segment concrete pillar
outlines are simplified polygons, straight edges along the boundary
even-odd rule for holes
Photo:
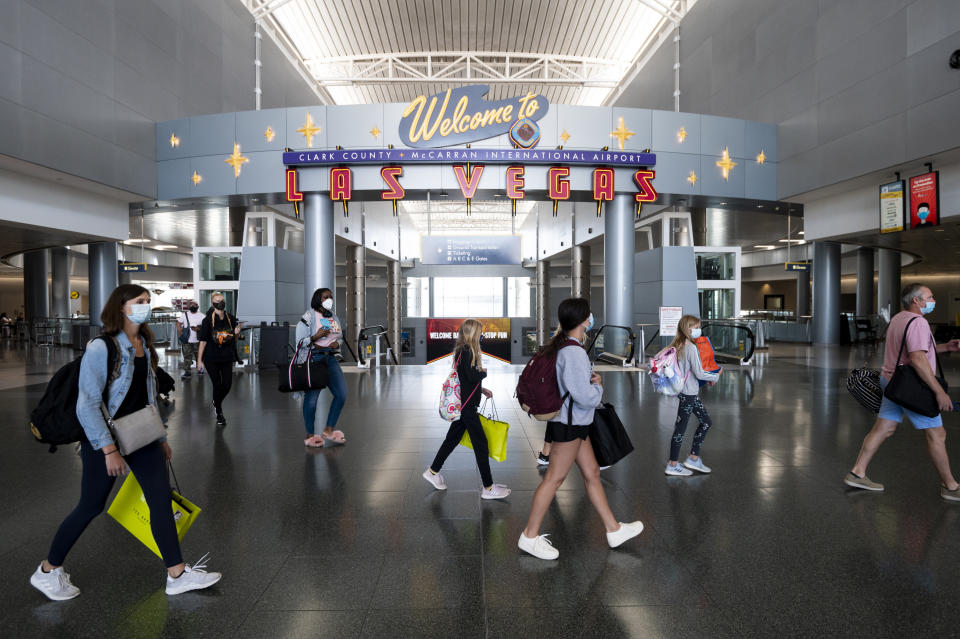
[[[387,319],[388,337],[399,362],[400,360],[400,349],[402,314],[402,275],[399,261],[388,261],[387,268]]]
[[[247,209],[245,206],[232,206],[228,208],[228,228],[229,246],[235,247],[244,245],[244,237],[245,231],[244,226],[245,216]]]
[[[355,345],[359,348],[357,340],[360,331],[365,325],[365,246],[348,246],[346,253],[346,279],[347,331],[346,336],[350,344]]]
[[[797,283],[796,314],[797,318],[810,315],[810,271],[796,271]]]
[[[630,194],[618,194],[606,206],[604,244],[604,324],[630,327],[633,323],[633,292],[635,243],[634,224],[634,210],[635,202]]]
[[[813,320],[813,342],[820,344],[839,344],[841,337],[840,284],[840,244],[828,242],[815,242],[814,247],[814,297]]]
[[[591,260],[591,251],[589,246],[577,245],[572,248],[571,263],[571,297],[578,297],[590,300],[591,272],[590,262]]]
[[[550,274],[549,263],[543,260],[538,260],[536,270],[536,309],[537,331],[537,341],[539,345],[544,345],[551,336],[550,317],[549,292],[550,284]]]
[[[26,251],[23,256],[24,292],[24,310],[25,318],[28,328],[34,320],[50,317],[50,286],[48,275],[50,268],[51,257],[48,249]]]
[[[118,285],[118,248],[116,242],[99,242],[88,244],[89,309],[90,324],[96,326],[102,326],[100,315],[109,296]]]
[[[856,316],[863,317],[871,315],[874,311],[874,301],[873,297],[874,287],[874,252],[872,248],[860,247],[857,252],[857,276],[856,299]]]
[[[305,194],[303,206],[304,218],[304,282],[305,308],[309,306],[314,291],[319,288],[330,288],[336,298],[336,278],[334,216],[333,206],[328,193],[311,192]]]
[[[64,247],[50,248],[52,275],[52,302],[51,307],[52,317],[65,318],[70,315],[70,263],[68,250]]]
[[[900,298],[901,286],[901,256],[899,252],[887,249],[878,249],[878,286],[877,307],[878,311],[888,307],[891,317],[903,309]]]

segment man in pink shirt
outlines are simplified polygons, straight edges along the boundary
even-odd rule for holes
[[[885,389],[898,365],[911,365],[924,383],[934,391],[939,409],[943,411],[953,411],[953,402],[936,378],[937,371],[936,352],[960,352],[960,340],[951,340],[948,344],[936,345],[928,322],[923,316],[932,311],[936,302],[930,289],[922,284],[912,284],[902,290],[903,310],[892,318],[887,331],[883,366],[881,370],[881,386]],[[864,440],[855,464],[843,481],[850,487],[874,491],[883,491],[883,485],[872,481],[866,475],[867,466],[883,441],[893,435],[905,415],[917,430],[923,430],[926,436],[928,452],[941,478],[941,498],[951,501],[960,501],[960,485],[952,474],[945,446],[946,433],[940,415],[928,417],[907,409],[884,397],[875,424]]]

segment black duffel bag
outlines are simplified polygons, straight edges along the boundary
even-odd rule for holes
[[[298,363],[299,355],[301,351],[301,344],[297,349],[288,363],[284,365],[278,365],[279,371],[279,378],[278,391],[283,392],[292,392],[324,389],[328,383],[329,374],[325,358],[317,361],[313,361],[313,348],[308,346],[305,361]]]
[[[626,431],[613,406],[609,403],[605,403],[596,409],[594,420],[590,427],[589,437],[599,466],[604,467],[611,466],[634,450],[633,446]]]
[[[904,351],[908,327],[918,318],[912,318],[905,329],[897,360],[898,364],[884,392],[884,396],[900,406],[906,409],[927,417],[935,417],[941,413],[935,391],[924,382],[911,364],[900,365],[899,363]],[[946,393],[948,385],[942,374],[939,358],[935,351],[937,367],[935,373],[937,381]]]

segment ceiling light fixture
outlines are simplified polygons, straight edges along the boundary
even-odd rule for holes
[[[798,244],[803,244],[807,241],[803,240],[785,239],[781,239],[777,241],[781,243]]]
[[[149,243],[152,240],[146,239],[129,239],[124,241],[125,245],[126,244]]]
[[[159,250],[170,249],[174,249],[179,248],[175,245],[157,245],[151,248],[153,248]]]
[[[755,245],[755,247],[753,248],[769,250],[773,249],[778,248],[777,246],[773,245]]]

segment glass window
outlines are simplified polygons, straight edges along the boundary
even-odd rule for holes
[[[201,281],[238,281],[240,270],[240,253],[203,253],[199,255],[200,263],[200,277]]]
[[[425,277],[408,277],[406,280],[406,309],[407,317],[429,317],[429,278]]]
[[[531,317],[531,292],[533,288],[533,278],[525,277],[508,277],[508,317]]]
[[[699,296],[701,315],[701,319],[735,319],[735,291],[732,289],[700,289]]]
[[[696,257],[697,279],[702,280],[735,280],[736,253],[703,253],[697,252]]]
[[[434,281],[434,317],[503,317],[503,277],[436,277]]]

